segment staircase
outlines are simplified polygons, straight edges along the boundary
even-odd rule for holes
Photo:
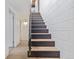
[[[56,48],[55,47],[55,41],[52,41],[51,38],[51,34],[49,34],[49,32],[47,28],[46,27],[45,23],[40,14],[41,13],[32,13],[30,17],[31,23],[31,54],[30,56],[28,51],[28,59],[60,59],[60,51]]]

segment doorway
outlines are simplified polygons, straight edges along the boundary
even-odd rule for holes
[[[14,47],[14,17],[15,17],[13,12],[10,10],[9,11],[9,20],[10,28],[9,26],[10,34],[10,47]]]

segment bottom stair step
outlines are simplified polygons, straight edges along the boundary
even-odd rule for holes
[[[27,58],[30,59],[61,59],[59,58],[41,58],[31,57]]]
[[[27,57],[33,57],[46,58],[60,58],[60,51],[31,51],[31,55]],[[29,53],[29,52],[28,51],[28,53]]]

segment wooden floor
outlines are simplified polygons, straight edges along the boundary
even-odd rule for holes
[[[27,43],[24,43],[27,41],[24,40],[22,41],[21,42],[17,47],[12,49],[10,52],[10,53],[7,57],[6,59],[27,59],[27,52],[28,48]]]

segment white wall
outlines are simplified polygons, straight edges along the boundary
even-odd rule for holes
[[[28,33],[28,26],[30,25],[24,26],[26,25],[22,24],[24,21],[25,19],[28,23],[29,22],[29,18],[30,10],[31,3],[30,0],[20,0],[22,1],[18,0],[6,0],[6,6],[5,10],[6,8],[5,12],[6,10],[5,17],[5,56],[7,57],[9,53],[9,47],[12,47],[13,35],[13,28],[12,30],[13,26],[12,28],[13,24],[12,25],[13,21],[12,16],[14,13],[14,43],[15,47],[21,42],[19,41],[23,39],[24,40],[29,39],[27,38],[28,36],[29,31]],[[10,12],[10,11],[13,13],[12,15]],[[20,24],[20,20],[21,22],[21,27]],[[20,30],[20,26],[21,28],[21,33]],[[22,38],[21,39],[21,37],[22,37]]]
[[[5,45],[6,50],[5,48],[6,53],[5,51],[6,55],[7,56],[9,52],[9,47],[12,47],[13,46],[12,41],[13,43],[13,23],[12,14],[8,11],[12,10],[10,11],[14,13],[14,29],[15,27],[14,31],[14,35],[15,47],[19,42],[19,34],[20,30],[19,32],[19,26],[17,18],[16,11],[12,9],[12,7],[8,4],[6,4],[7,8],[6,6],[6,11],[5,24],[5,29],[6,27],[5,31],[6,33],[5,34],[6,38],[5,36],[5,41],[6,47]]]
[[[38,0],[36,0],[35,8],[35,12],[38,12]]]
[[[52,35],[52,41],[53,39],[56,43],[55,42],[56,47],[60,50],[61,55],[61,59],[74,59],[74,54],[73,56],[74,52],[73,53],[74,49],[73,51],[74,47],[73,48],[74,44],[73,41],[74,43],[74,32],[73,34],[74,30],[73,27],[74,29],[74,24],[73,26],[74,22],[73,20],[74,18],[74,5],[73,7],[74,1],[72,0],[40,0],[40,11],[42,15],[44,20],[45,20],[46,24],[47,25],[49,30]]]

